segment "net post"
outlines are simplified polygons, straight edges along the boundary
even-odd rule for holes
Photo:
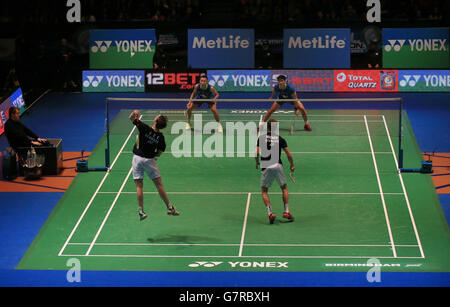
[[[402,137],[403,129],[402,131],[403,126],[402,122],[403,116],[402,118],[403,108],[403,98],[400,98],[399,103],[399,138],[398,147],[399,145],[398,152],[399,152],[398,163],[399,171],[402,171],[403,167],[403,156],[402,141]]]
[[[105,166],[108,170],[110,166],[110,140],[109,121],[109,102],[107,97],[106,99],[106,108],[105,112],[106,112],[105,120],[106,140],[107,144],[105,150]]]

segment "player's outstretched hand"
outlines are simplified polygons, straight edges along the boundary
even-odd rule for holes
[[[135,110],[130,114],[129,118],[133,123],[135,119],[136,120],[139,116],[139,110]]]

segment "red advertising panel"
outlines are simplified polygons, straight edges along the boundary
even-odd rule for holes
[[[334,70],[334,91],[337,92],[398,92],[398,70]]]
[[[296,91],[307,92],[332,92],[334,89],[334,75],[333,70],[272,70],[272,87],[277,83],[277,77],[280,75],[286,75],[288,83],[294,87]]]
[[[168,71],[150,70],[146,70],[146,92],[175,92],[192,91],[194,87],[200,80],[200,75],[206,75],[206,70],[175,71]]]

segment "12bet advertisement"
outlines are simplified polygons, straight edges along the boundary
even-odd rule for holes
[[[183,92],[187,91],[191,92],[196,84],[198,84],[202,75],[207,75],[206,70],[197,69],[199,70],[179,71],[155,70],[147,70],[145,74],[146,74],[146,83],[145,88],[147,92]]]

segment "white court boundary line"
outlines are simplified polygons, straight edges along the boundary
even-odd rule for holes
[[[291,151],[291,154],[371,154],[371,152],[296,152]],[[237,154],[235,155],[243,154],[254,154],[254,152],[235,152],[237,151],[231,152],[226,152],[226,151],[221,154]],[[191,151],[187,153],[194,154],[198,153],[209,154],[214,152],[203,151],[201,152],[195,151]],[[375,154],[393,154],[390,152],[375,152]],[[133,152],[131,151],[124,151],[121,153],[126,154],[133,154]],[[168,151],[167,150],[166,154],[171,154],[174,152]],[[176,153],[183,153],[182,149],[181,151]],[[223,157],[226,158],[226,156]]]
[[[251,197],[252,193],[248,193],[248,197],[247,201],[245,214],[243,227],[240,244],[239,253],[238,257],[242,257],[242,253],[244,245],[246,228],[248,216],[250,204]]]
[[[100,183],[96,190],[94,194],[91,198],[88,204],[84,210],[66,241],[63,246],[58,255],[59,257],[63,253],[66,247],[70,241],[80,224],[91,205],[92,205],[93,201],[103,185],[111,170],[117,161],[121,153],[125,147],[133,133],[136,128],[136,126],[134,126],[124,143],[120,150],[116,156],[113,162]],[[142,115],[139,117],[142,118]]]
[[[219,247],[240,247],[242,243],[217,244],[209,243],[95,243],[96,246],[208,246]],[[387,245],[375,244],[372,245],[368,244],[305,244],[274,244],[252,243],[247,244],[242,244],[245,246],[280,247],[391,247],[391,245]],[[92,243],[70,243],[67,245],[82,246],[90,245]],[[396,245],[396,247],[418,247],[418,245]]]
[[[167,190],[166,194],[183,195],[239,195],[254,194],[258,194],[261,192],[224,192],[218,191],[202,192],[198,191],[198,192],[187,191],[183,192],[184,191],[178,192],[168,192]],[[380,195],[380,192],[366,192],[368,193],[362,192],[289,192],[289,194],[294,195],[373,195],[375,196]],[[120,193],[116,191],[104,191],[97,194],[115,194]],[[384,193],[384,195],[399,195],[403,196],[405,194],[398,192],[400,193]],[[135,191],[122,191],[121,194],[135,194]],[[282,195],[282,192],[269,192],[270,195]],[[157,192],[144,192],[144,194],[160,194]]]
[[[266,256],[242,256],[242,258],[253,258],[290,259],[369,259],[373,258],[382,259],[424,259],[421,257],[403,257],[381,256],[318,256],[270,256],[264,255]],[[108,254],[100,255],[101,254],[95,255],[69,254],[71,255],[61,255],[67,257],[98,257],[121,258],[236,258],[236,256],[229,256],[231,255],[224,256],[208,255],[210,256],[199,255],[193,256],[195,255],[106,255]]]
[[[395,247],[394,241],[390,224],[389,217],[383,193],[383,190],[379,174],[375,155],[372,142],[369,128],[366,116],[364,116],[365,123],[369,141],[370,146],[372,154],[373,162],[376,174],[378,184],[384,212],[390,240],[394,257],[397,258],[397,253]]]
[[[402,188],[405,199],[408,209],[410,217],[416,238],[420,251],[422,258],[426,258],[424,254],[423,249],[419,235],[415,221],[410,204],[410,202],[407,194],[402,175],[400,169],[398,172],[399,178]],[[383,116],[383,120],[388,137],[395,164],[398,170],[399,169],[398,165],[398,161],[395,152],[392,141],[390,136],[390,132],[386,121],[384,115]]]
[[[120,195],[132,172],[132,168],[131,167],[127,175],[120,188],[120,189],[110,207],[106,215],[103,220],[101,225],[97,232],[86,253],[87,257],[89,255],[97,240],[112,211]]]
[[[341,123],[364,123],[364,120],[307,120],[310,122],[322,122]],[[259,120],[255,118],[256,119],[234,120],[231,119],[227,120],[221,120],[221,122],[256,122]],[[145,119],[141,121],[143,122],[153,122],[153,118],[148,118],[150,119]],[[205,118],[207,119],[202,119],[202,122],[209,121],[215,121],[211,118]],[[368,120],[368,122],[377,122],[381,123],[384,121],[380,120]],[[290,122],[293,120],[291,119],[289,120],[278,120],[278,122]],[[180,117],[180,121],[184,122],[186,121],[181,118]]]

